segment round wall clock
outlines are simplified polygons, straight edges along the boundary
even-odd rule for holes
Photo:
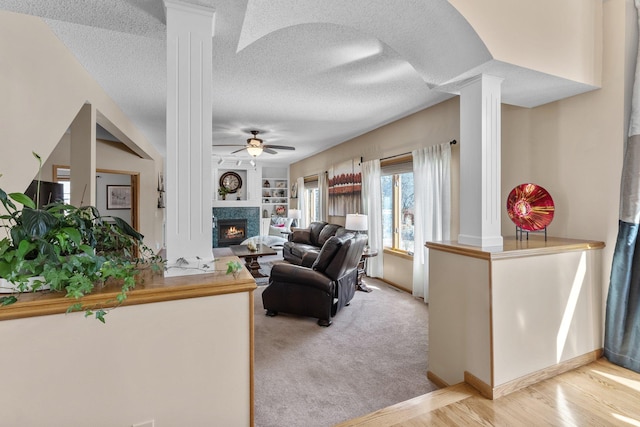
[[[226,172],[222,174],[219,180],[219,186],[226,188],[229,193],[236,193],[238,189],[242,188],[242,179],[237,173],[233,172]]]

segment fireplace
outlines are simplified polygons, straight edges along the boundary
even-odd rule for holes
[[[258,207],[213,207],[212,210],[213,223],[212,236],[212,248],[220,247],[218,240],[220,235],[218,222],[224,224],[224,220],[235,220],[239,218],[246,219],[245,239],[251,237],[260,235],[260,221],[261,209]]]
[[[239,244],[246,239],[247,225],[247,219],[220,219],[217,221],[218,237],[218,247],[226,247]]]

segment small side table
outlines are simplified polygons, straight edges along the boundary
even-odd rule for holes
[[[362,281],[362,277],[366,275],[366,270],[367,262],[368,258],[374,257],[378,255],[378,251],[369,249],[364,251],[358,264],[357,268],[358,270],[357,275],[357,279],[356,290],[367,292],[373,291],[365,285]]]

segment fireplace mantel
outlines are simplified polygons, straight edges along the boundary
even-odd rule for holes
[[[217,208],[225,208],[248,207],[254,207],[260,209],[262,204],[253,200],[218,200],[214,199],[212,202],[212,207]],[[226,196],[229,197],[230,195]]]

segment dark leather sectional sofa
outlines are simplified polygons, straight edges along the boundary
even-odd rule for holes
[[[288,241],[284,243],[283,254],[284,259],[293,264],[307,267],[311,267],[320,252],[321,248],[330,237],[335,236],[341,237],[347,234],[354,235],[340,225],[323,222],[312,222],[308,229],[295,229],[288,237]]]

